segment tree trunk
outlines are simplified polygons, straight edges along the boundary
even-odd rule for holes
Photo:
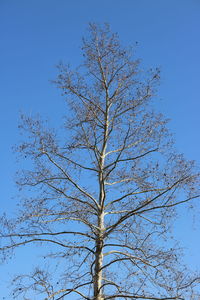
[[[103,242],[104,224],[104,213],[101,213],[98,219],[99,233],[96,240],[96,246],[95,259],[95,263],[94,286],[94,300],[102,300],[105,298],[103,298],[101,286],[102,286],[102,275],[103,257]]]

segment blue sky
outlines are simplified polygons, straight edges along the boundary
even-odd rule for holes
[[[60,61],[69,62],[73,65],[78,65],[81,61],[80,51],[81,45],[81,38],[86,31],[88,22],[109,22],[113,31],[118,32],[123,45],[132,45],[138,41],[137,56],[142,58],[142,64],[148,68],[159,66],[162,72],[161,83],[158,93],[160,100],[159,108],[167,117],[171,118],[170,127],[175,134],[177,149],[185,154],[188,159],[195,159],[199,165],[200,143],[199,135],[200,123],[200,14],[200,0],[194,0],[70,0],[0,0],[0,130],[1,146],[0,150],[1,174],[1,213],[5,210],[14,211],[18,193],[14,184],[14,174],[18,166],[11,147],[20,140],[17,128],[20,112],[31,114],[40,113],[56,122],[62,115],[64,105],[58,91],[49,81],[56,77],[56,66]],[[198,253],[200,253],[200,244],[199,239],[200,233],[198,216],[200,211],[196,211],[196,224],[193,226],[192,218],[187,214],[182,215],[176,228],[177,238],[181,239],[181,245],[187,247],[185,261],[194,268],[200,268]],[[5,273],[10,274],[18,269],[21,263],[11,263],[5,266],[0,267],[1,290],[7,294]]]

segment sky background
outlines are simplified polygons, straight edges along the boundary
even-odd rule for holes
[[[132,45],[138,42],[136,56],[142,59],[142,63],[146,68],[161,67],[161,83],[158,93],[160,101],[158,105],[161,111],[171,119],[170,127],[175,136],[177,150],[185,154],[186,158],[194,160],[199,164],[200,144],[199,134],[200,122],[200,0],[72,0],[0,0],[0,139],[1,143],[0,152],[1,178],[0,182],[1,198],[0,214],[6,211],[15,212],[18,195],[14,182],[14,175],[17,169],[24,166],[16,164],[16,158],[11,147],[21,139],[17,129],[20,111],[31,115],[39,113],[55,122],[63,116],[64,103],[59,92],[49,81],[56,78],[57,72],[55,66],[61,61],[69,63],[74,67],[81,62],[81,38],[85,34],[88,22],[110,23],[112,31],[118,32],[123,45]],[[194,223],[190,213],[181,213],[175,228],[176,237],[180,240],[181,246],[185,247],[185,254],[184,261],[193,269],[200,269],[200,226],[199,209],[197,209]],[[16,259],[5,265],[0,267],[0,293],[7,299],[12,299],[8,295],[9,289],[7,285],[11,274],[24,269],[26,264],[25,258],[29,259],[33,253],[29,253],[17,254]]]

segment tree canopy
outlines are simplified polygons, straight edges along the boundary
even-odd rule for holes
[[[20,188],[31,188],[30,197],[22,201],[20,211],[15,220],[8,220],[4,215],[1,220],[1,252],[5,258],[9,252],[22,245],[38,243],[44,248],[51,245],[46,257],[51,265],[59,263],[61,273],[49,274],[42,266],[38,267],[30,274],[19,275],[15,280],[14,296],[27,298],[30,290],[40,295],[38,299],[70,299],[74,293],[74,299],[103,300],[110,299],[192,299],[197,296],[196,285],[199,279],[197,275],[188,274],[179,261],[179,250],[170,239],[170,230],[178,205],[184,205],[199,197],[199,176],[193,161],[187,161],[182,154],[176,153],[172,137],[167,127],[167,119],[155,110],[153,104],[160,75],[159,69],[152,69],[145,73],[140,66],[140,61],[134,58],[134,51],[121,46],[117,34],[112,33],[108,25],[100,26],[90,23],[88,36],[83,41],[83,64],[73,71],[69,65],[62,64],[58,66],[59,74],[55,82],[66,102],[66,113],[64,125],[65,135],[60,136],[41,119],[22,116],[20,128],[24,133],[25,139],[17,148],[21,155],[31,160],[30,168],[23,170],[18,174],[17,183]]]

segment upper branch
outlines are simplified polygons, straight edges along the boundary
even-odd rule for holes
[[[50,162],[54,165],[65,175],[67,180],[72,183],[72,185],[76,188],[83,194],[89,198],[94,202],[97,207],[98,207],[98,204],[94,197],[78,185],[65,171],[65,170],[54,161],[47,152],[44,152],[44,153],[48,158]]]

